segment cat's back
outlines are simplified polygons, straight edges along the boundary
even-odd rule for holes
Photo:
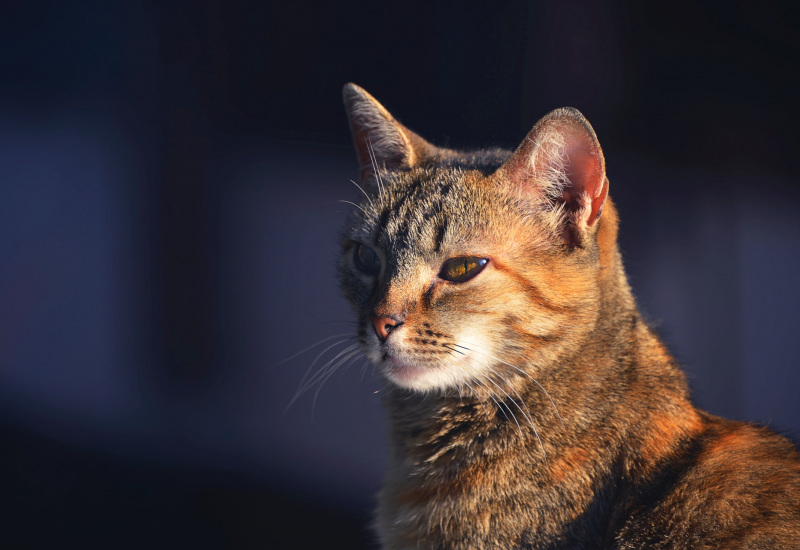
[[[704,414],[705,429],[697,436],[686,443],[681,453],[665,464],[658,474],[645,485],[637,488],[622,529],[617,534],[615,547],[624,549],[647,548],[800,548],[800,454],[793,443],[765,428]]]

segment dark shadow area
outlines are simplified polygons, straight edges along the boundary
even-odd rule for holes
[[[112,455],[81,446],[65,444],[3,425],[0,429],[0,451],[2,455],[0,478],[6,501],[2,519],[4,544],[11,548],[51,548],[68,541],[70,546],[85,548],[189,547],[202,549],[309,548],[333,548],[350,549],[375,547],[373,538],[365,529],[370,511],[347,509],[304,500],[282,492],[256,478],[200,467],[177,467]]]

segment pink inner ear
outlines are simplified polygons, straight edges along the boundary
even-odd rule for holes
[[[553,206],[563,205],[576,230],[586,229],[594,225],[599,216],[608,193],[608,182],[605,176],[605,164],[602,151],[591,126],[579,111],[573,108],[565,107],[551,112],[537,123],[519,147],[498,172],[502,177],[512,183],[518,192],[537,201],[550,201]]]
[[[567,134],[568,145],[565,153],[564,166],[570,185],[564,189],[563,198],[568,209],[577,212],[578,219],[589,227],[593,225],[599,216],[608,192],[608,187],[605,176],[602,155],[592,142],[591,138],[578,128],[576,132],[570,130]]]

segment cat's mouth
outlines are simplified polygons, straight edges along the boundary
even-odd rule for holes
[[[371,348],[372,362],[381,370],[384,377],[390,382],[406,389],[425,392],[437,389],[442,390],[463,385],[479,375],[483,367],[466,346],[453,343],[441,348],[448,349],[451,353],[446,353],[437,349],[408,349],[401,341],[388,341]]]

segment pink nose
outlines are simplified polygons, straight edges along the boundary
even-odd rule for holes
[[[376,333],[380,340],[385,341],[388,337],[390,332],[402,325],[403,321],[397,321],[391,317],[385,316],[377,317],[379,316],[371,315],[371,321],[374,327]]]

